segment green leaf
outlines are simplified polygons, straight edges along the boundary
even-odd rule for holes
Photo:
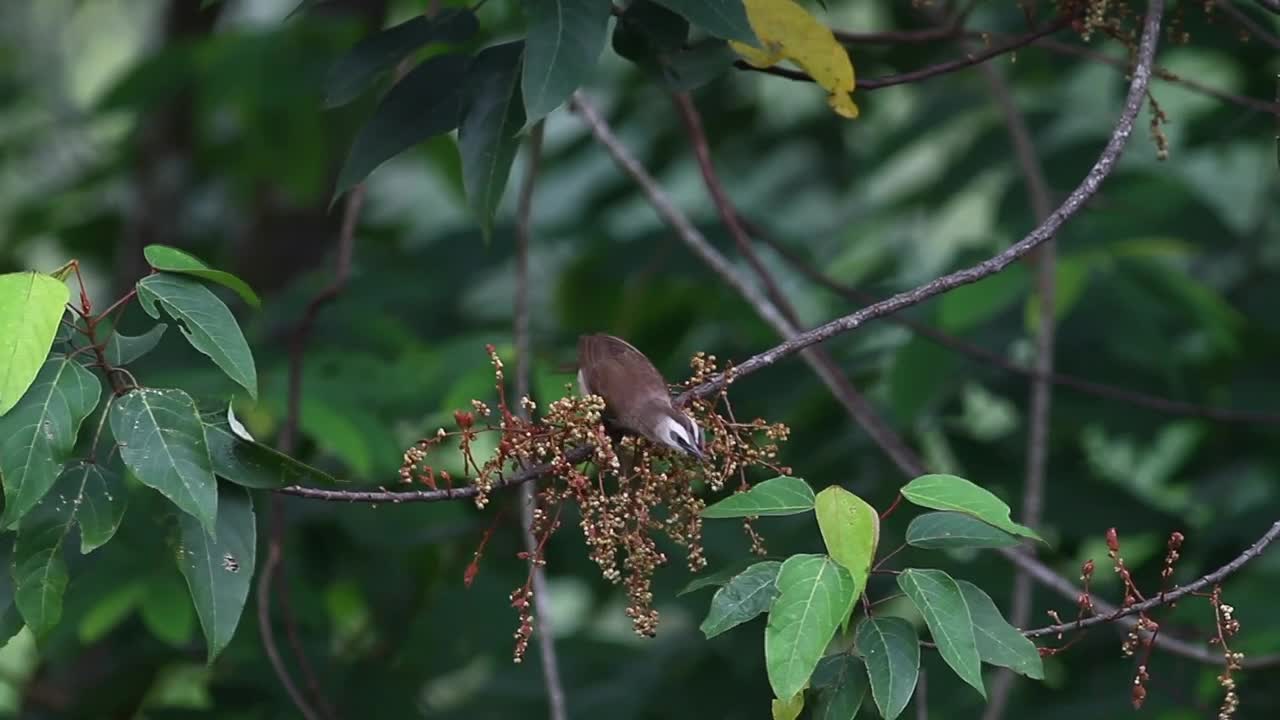
[[[1063,318],[1079,299],[1087,287],[1093,259],[1086,257],[1058,258],[1055,268],[1054,293],[1054,313],[1055,321]],[[1040,309],[1041,303],[1038,293],[1033,293],[1024,301],[1024,325],[1028,332],[1032,334],[1039,332]]]
[[[735,576],[713,595],[707,617],[699,627],[708,640],[767,611],[779,593],[775,583],[783,563],[775,561],[766,561],[757,563]]]
[[[121,582],[110,589],[82,616],[77,631],[77,636],[82,645],[88,645],[94,643],[116,627],[130,615],[145,595],[147,587],[141,579],[130,579]]]
[[[955,512],[930,512],[915,517],[908,526],[906,534],[906,544],[925,549],[974,548],[996,548],[1017,546],[1020,542],[1019,538],[985,523],[967,514]]]
[[[803,479],[785,476],[781,476],[754,485],[749,490],[732,495],[704,509],[700,514],[705,518],[723,518],[792,515],[812,510],[815,502],[813,490]]]
[[[369,120],[358,132],[339,175],[335,192],[337,197],[364,181],[375,169],[396,155],[430,138],[454,130],[459,122],[468,57],[458,54],[444,54],[431,57],[408,73],[388,91]]]
[[[654,0],[659,4],[672,10],[686,18],[689,22],[718,37],[728,40],[735,40],[759,47],[760,42],[751,27],[742,0]]]
[[[73,451],[80,426],[98,404],[101,393],[101,383],[91,372],[65,356],[53,356],[41,367],[35,381],[12,412],[0,419],[0,475],[4,484],[5,507],[0,519],[0,527],[11,527],[40,501],[54,483]]]
[[[1044,542],[1042,538],[1031,529],[1011,521],[1009,507],[992,493],[968,480],[952,475],[932,474],[917,477],[901,489],[902,496],[916,505],[938,510],[957,511],[971,515],[993,526],[1010,533]]]
[[[331,108],[343,105],[355,99],[382,75],[405,57],[419,48],[433,42],[456,44],[465,42],[475,35],[479,28],[478,20],[472,12],[459,9],[446,9],[434,18],[418,15],[407,21],[373,34],[359,42],[337,61],[331,69],[326,82],[325,106]]]
[[[803,692],[799,692],[787,699],[773,699],[771,702],[771,715],[773,720],[797,720],[804,707],[804,696]]]
[[[523,97],[527,124],[532,125],[558,107],[592,75],[604,45],[612,4],[598,0],[524,0],[523,7],[527,23],[526,53],[522,74]]]
[[[520,69],[524,43],[517,41],[485,48],[473,60],[468,70],[469,97],[463,111],[458,136],[465,191],[468,203],[478,219],[486,239],[490,237],[493,217],[500,203],[519,143],[518,135],[524,123],[525,115],[520,93]]]
[[[685,595],[705,588],[722,586],[756,562],[753,558],[745,558],[737,561],[727,567],[694,579],[677,592],[677,597]]]
[[[862,663],[851,654],[842,654],[825,658],[819,665],[820,670],[829,658],[834,658],[835,669],[834,676],[819,689],[817,684],[818,670],[814,674],[814,687],[818,688],[817,699],[812,716],[813,720],[853,720],[864,701],[867,689],[867,678],[861,667]]]
[[[1033,679],[1041,680],[1045,678],[1042,659],[1036,646],[1006,621],[993,601],[985,591],[970,582],[958,579],[957,583],[963,595],[973,621],[974,632],[978,653],[982,660],[990,664],[1008,668]]]
[[[864,592],[878,543],[880,527],[879,516],[873,508],[859,497],[838,486],[830,486],[816,495],[815,509],[818,525],[828,552],[832,559],[847,569],[854,582],[855,599]]]
[[[188,515],[179,516],[181,541],[174,554],[179,568],[186,580],[208,645],[208,661],[212,663],[233,637],[246,601],[255,566],[256,528],[252,500],[247,490],[228,483],[218,485],[218,503],[216,540]]]
[[[159,319],[161,306],[174,319],[180,321],[183,334],[194,348],[207,356],[233,380],[245,388],[253,399],[257,397],[257,375],[253,355],[233,315],[224,303],[206,287],[199,283],[176,275],[159,273],[145,277],[137,283],[139,301],[145,311],[153,318]]]
[[[77,519],[80,527],[81,553],[87,554],[104,545],[113,538],[121,523],[127,507],[127,489],[120,474],[109,468],[93,463],[86,462],[67,470],[64,474],[73,473],[81,477],[79,499],[79,511]]]
[[[172,646],[182,648],[190,641],[195,620],[191,602],[187,595],[181,579],[170,572],[153,574],[145,583],[145,590],[140,599],[140,614],[145,625],[155,637]]]
[[[975,688],[985,698],[985,693],[971,615],[958,585],[947,573],[939,570],[924,570],[912,568],[901,572],[897,577],[898,585],[922,614],[942,658],[963,680]]]
[[[210,534],[214,533],[218,499],[217,488],[204,429],[193,400],[183,390],[139,388],[119,397],[112,406],[109,420],[124,464],[142,483],[157,490],[182,510],[198,519]]]
[[[325,472],[279,452],[263,444],[237,437],[224,425],[205,423],[205,432],[214,473],[218,476],[241,486],[260,489],[274,489],[297,484],[313,486],[337,484],[337,480]]]
[[[249,304],[256,308],[261,306],[260,299],[247,283],[230,273],[212,268],[198,258],[182,250],[162,245],[149,245],[144,250],[144,256],[152,268],[159,271],[176,273],[200,278],[223,286],[234,291]]]
[[[36,378],[49,352],[69,298],[69,290],[65,283],[50,276],[34,272],[0,274],[0,416],[7,414],[18,402]]]
[[[894,617],[872,617],[859,622],[855,632],[855,647],[866,667],[873,698],[884,719],[893,720],[898,717],[911,699],[919,677],[920,659],[920,647],[915,628],[907,621]]]
[[[38,637],[42,637],[57,624],[62,612],[62,600],[69,579],[62,549],[73,527],[80,525],[82,552],[88,552],[108,541],[119,524],[124,502],[122,489],[116,488],[118,495],[104,505],[107,476],[99,466],[83,462],[66,469],[59,477],[53,488],[31,510],[19,527],[12,560],[12,569],[17,607],[26,623]]]
[[[674,91],[685,92],[699,88],[729,70],[737,58],[726,42],[717,40],[706,40],[672,55],[666,59],[663,67],[666,84]]]
[[[765,655],[767,672],[775,697],[789,698],[803,689],[841,622],[851,611],[855,600],[854,583],[847,570],[824,555],[797,554],[789,558],[783,563],[776,582],[779,593],[770,611],[765,633]]]
[[[123,366],[134,362],[152,350],[157,346],[167,329],[168,324],[157,324],[141,336],[126,336],[114,331],[108,340],[104,352],[108,362],[113,366]]]
[[[619,56],[629,59],[656,81],[675,91],[687,91],[697,88],[728,70],[737,57],[723,40],[706,40],[690,48],[685,48],[689,25],[682,17],[649,0],[642,0],[631,4],[619,18],[612,37],[612,46]]]

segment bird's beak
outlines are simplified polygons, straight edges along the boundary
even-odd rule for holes
[[[690,447],[690,454],[697,458],[700,462],[701,461],[705,462],[707,458],[703,449],[699,447]]]

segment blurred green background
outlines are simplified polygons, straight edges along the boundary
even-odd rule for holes
[[[273,436],[284,412],[288,336],[311,296],[329,280],[341,212],[327,209],[336,173],[373,97],[332,112],[322,108],[324,74],[358,37],[422,11],[422,2],[335,0],[287,20],[296,0],[227,0],[202,11],[197,0],[46,0],[0,3],[0,271],[52,268],[78,257],[96,303],[110,303],[143,273],[143,245],[178,245],[248,280],[266,299],[261,313],[234,304],[258,359],[263,399],[242,418],[262,439]],[[1159,162],[1144,111],[1126,154],[1099,197],[1059,236],[1059,370],[1079,377],[1190,403],[1261,412],[1280,408],[1280,185],[1274,116],[1160,81],[1151,90],[1168,117],[1169,160]],[[840,282],[883,296],[990,255],[1021,237],[1035,222],[1002,116],[978,71],[855,95],[863,115],[853,122],[833,116],[815,87],[757,74],[729,73],[694,93],[727,191],[750,221]],[[495,343],[512,367],[513,180],[489,244],[465,207],[454,138],[441,136],[387,163],[370,177],[349,287],[322,315],[306,358],[300,457],[366,485],[392,484],[404,449],[477,399],[494,400],[485,343]],[[461,575],[492,516],[467,503],[368,507],[287,498],[286,578],[301,637],[328,699],[344,718],[539,718],[547,713],[536,651],[520,666],[509,661],[517,618],[506,597],[524,578],[516,523],[501,523],[470,590]],[[1118,601],[1118,582],[1106,563],[1103,531],[1115,525],[1140,584],[1155,587],[1168,532],[1187,534],[1178,578],[1185,581],[1228,561],[1280,516],[1280,427],[1178,417],[1057,387],[1054,394],[1046,519],[1050,564],[1073,580],[1085,558],[1098,559],[1097,592]],[[578,333],[604,331],[629,338],[675,381],[697,350],[740,361],[778,339],[676,239],[571,113],[548,117],[531,256],[535,390],[543,404],[560,395]],[[117,541],[74,568],[63,621],[39,653],[25,630],[0,651],[0,712],[20,717],[280,718],[297,716],[262,652],[252,597],[233,642],[213,668],[203,665],[203,642],[181,578],[155,538],[148,491],[136,493]],[[663,619],[656,640],[632,635],[621,589],[600,581],[572,520],[549,544],[550,605],[573,718],[761,718],[769,714],[760,620],[707,642],[697,630],[711,592],[674,597],[690,576],[679,561],[659,572],[654,590]],[[1028,380],[881,321],[826,344],[848,376],[936,470],[968,476],[1018,507],[1024,464]],[[905,480],[800,361],[791,359],[734,384],[735,412],[791,425],[782,460],[818,488],[837,482],[884,509]],[[1026,117],[1057,202],[1076,185],[1101,149],[1122,103],[1124,73],[1098,63],[1032,46],[994,61]],[[741,264],[714,211],[667,93],[607,48],[588,91],[621,136],[715,244]],[[1104,626],[1046,663],[1048,681],[1016,685],[1009,718],[1126,717],[1133,663],[1120,654],[1121,632]],[[1190,44],[1163,44],[1158,63],[1183,77],[1239,96],[1274,98],[1280,53],[1198,2],[1171,3]],[[908,315],[1021,364],[1032,356],[1031,271],[1024,265],[911,310]],[[1271,552],[1231,579],[1224,590],[1244,628],[1232,647],[1253,654],[1280,651],[1280,553]],[[1168,720],[1214,716],[1220,697],[1213,667],[1157,652],[1145,715]],[[143,383],[224,398],[234,386],[184,343],[168,342],[135,369]],[[762,257],[809,326],[855,309],[764,246]],[[851,49],[860,78],[902,72],[962,55],[954,41]],[[832,0],[817,15],[834,27],[859,31],[927,27],[909,4]],[[981,554],[903,553],[900,565],[936,565],[985,587],[1007,613],[1012,567]],[[978,718],[983,703],[926,651],[931,718]],[[1239,675],[1242,719],[1280,717],[1280,666]],[[774,553],[820,550],[811,521],[778,517],[758,523]],[[1214,626],[1208,602],[1191,599],[1157,616],[1169,633],[1204,642]],[[705,542],[711,570],[743,559],[748,548],[736,522],[708,522]],[[491,0],[479,12],[483,45],[516,36],[524,25],[515,1]],[[1025,22],[1016,2],[979,2],[970,27],[1017,34]],[[1033,624],[1048,623],[1047,608],[1074,617],[1071,603],[1037,588]],[[885,526],[881,547],[895,548],[913,510],[903,508]],[[1280,21],[1238,2],[1275,35]],[[872,595],[895,593],[891,579],[875,577]],[[1124,48],[1095,38],[1094,48],[1122,58]],[[121,330],[147,327],[132,307]]]

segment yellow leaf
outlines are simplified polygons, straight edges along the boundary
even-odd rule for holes
[[[828,91],[828,104],[837,113],[846,118],[857,118],[859,111],[851,96],[856,82],[854,67],[845,48],[837,42],[831,30],[793,0],[743,0],[750,24],[764,47],[760,48],[730,40],[730,47],[747,62],[756,67],[769,67],[787,58],[806,71],[816,83]]]
[[[796,720],[803,709],[804,705],[804,699],[803,690],[791,698],[787,700],[772,699],[771,708],[773,720]]]

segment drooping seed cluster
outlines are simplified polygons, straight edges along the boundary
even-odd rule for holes
[[[456,431],[441,430],[406,450],[400,476],[406,483],[419,482],[434,487],[443,473],[432,470],[426,459],[434,446],[456,437],[471,484],[477,488],[476,507],[485,508],[495,485],[508,474],[539,464],[551,468],[539,482],[532,527],[537,548],[519,555],[531,566],[528,579],[508,597],[519,618],[513,659],[521,661],[534,631],[532,569],[546,564],[543,550],[567,505],[576,508],[587,552],[605,580],[622,586],[628,598],[626,612],[639,636],[655,636],[659,621],[652,590],[653,574],[670,560],[661,543],[670,543],[683,551],[689,571],[698,572],[707,566],[701,542],[704,501],[695,491],[701,487],[718,492],[736,475],[739,488],[746,488],[758,469],[771,471],[762,478],[791,471],[777,465],[778,445],[789,437],[789,427],[757,419],[741,424],[733,415],[725,390],[710,399],[694,399],[685,409],[704,430],[706,462],[635,437],[611,435],[604,420],[605,403],[599,396],[575,396],[567,385],[566,396],[549,403],[540,418],[528,420],[511,411],[506,399],[502,362],[491,345],[487,349],[495,372],[496,410],[475,399],[470,412],[455,412]],[[718,373],[714,357],[700,353],[690,361],[694,374],[682,387],[693,387]],[[472,444],[479,432],[500,432],[496,453],[479,463],[472,453]],[[764,541],[749,523],[745,524],[752,551],[764,555]],[[574,464],[567,459],[572,450],[584,446],[594,448],[586,462]],[[526,417],[533,418],[537,406],[528,398],[519,399]],[[474,578],[482,552],[478,549],[465,577]],[[492,418],[481,426],[477,419]]]

